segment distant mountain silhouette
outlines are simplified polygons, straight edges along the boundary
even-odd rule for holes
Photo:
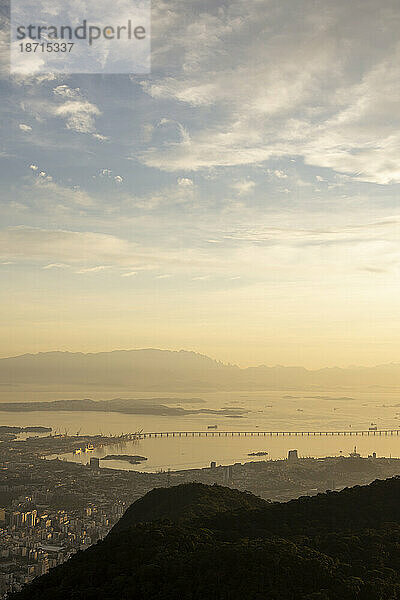
[[[376,481],[369,485],[299,499],[283,504],[270,504],[254,496],[219,486],[188,484],[151,492],[133,504],[105,539],[34,581],[19,593],[12,596],[10,600],[229,600],[382,600],[396,600],[400,592],[400,478],[394,478],[384,481]]]
[[[326,368],[317,370],[308,370],[302,367],[264,366],[241,368],[235,365],[228,365],[194,352],[151,349],[138,349],[88,354],[64,352],[51,352],[35,354],[28,354],[15,357],[0,359],[0,385],[25,385],[34,386],[47,385],[108,386],[121,388],[126,387],[140,391],[166,391],[171,392],[229,390],[256,390],[345,386],[358,387],[391,387],[400,386],[400,364],[390,364],[373,367]]]

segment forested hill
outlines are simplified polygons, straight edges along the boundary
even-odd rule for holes
[[[394,478],[366,486],[300,499],[284,504],[269,504],[251,495],[221,487],[192,484],[154,491],[132,505],[121,521],[104,540],[38,579],[14,596],[12,600],[149,600],[153,599],[174,600],[332,600],[394,600],[400,598],[400,479]]]
[[[232,489],[216,485],[210,486],[198,483],[174,486],[170,488],[156,488],[132,504],[114,528],[113,532],[118,532],[140,522],[151,521],[163,519],[186,521],[198,518],[208,518],[222,512],[231,512],[241,509],[247,511],[264,507],[268,504],[260,498],[250,493],[245,493]]]

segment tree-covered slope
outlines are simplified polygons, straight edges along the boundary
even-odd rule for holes
[[[156,488],[132,504],[114,528],[113,532],[120,531],[140,522],[153,521],[162,519],[177,520],[190,520],[196,518],[209,517],[222,512],[231,512],[241,509],[246,511],[263,508],[267,505],[266,501],[250,493],[244,493],[237,490],[216,485],[210,486],[198,483],[192,483],[175,486],[170,488]]]
[[[13,600],[137,600],[141,599],[178,600],[335,600],[394,600],[400,598],[400,517],[399,502],[400,480],[396,478],[331,494],[299,499],[285,504],[268,504],[249,495],[216,486],[190,485],[151,492],[128,510],[119,527],[115,527],[104,540],[38,579],[14,596]],[[156,520],[167,515],[169,520]]]

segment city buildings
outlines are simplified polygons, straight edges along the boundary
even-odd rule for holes
[[[50,436],[25,442],[9,440],[0,443],[0,599],[5,600],[6,594],[19,589],[34,578],[66,560],[77,551],[88,547],[105,536],[130,504],[154,488],[195,481],[208,484],[220,484],[251,492],[267,500],[282,501],[373,481],[400,474],[400,459],[376,458],[376,452],[364,459],[359,453],[348,457],[300,458],[296,450],[290,451],[287,460],[266,460],[258,458],[249,462],[218,466],[213,460],[208,468],[152,473],[101,468],[98,459],[91,457],[88,466],[56,459],[45,459],[63,449],[86,443],[86,439]],[[111,443],[111,439],[101,438],[101,444]]]

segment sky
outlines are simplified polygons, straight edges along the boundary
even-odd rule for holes
[[[399,295],[400,87],[400,9],[397,0],[228,0],[152,0],[152,70],[150,75],[10,75],[8,67],[6,10],[2,9],[0,116],[0,356],[60,349],[91,352],[125,348],[151,347],[195,350],[230,363],[295,365],[317,368],[325,365],[376,364],[398,360],[400,345]]]

